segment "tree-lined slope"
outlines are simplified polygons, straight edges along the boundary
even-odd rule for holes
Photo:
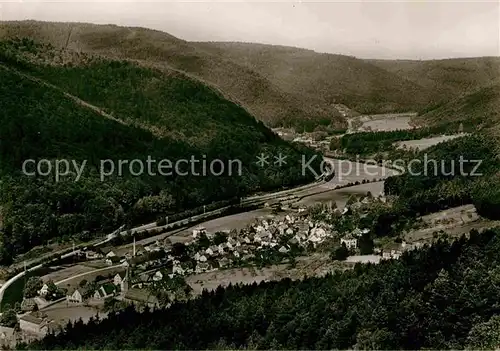
[[[328,125],[335,129],[345,127],[345,122],[335,109],[315,99],[306,98],[300,94],[290,94],[254,70],[228,59],[219,57],[166,33],[142,28],[130,28],[111,25],[98,25],[79,23],[54,23],[30,21],[0,23],[0,38],[29,37],[41,42],[49,43],[58,48],[63,48],[90,53],[96,53],[118,58],[138,60],[141,65],[156,67],[168,71],[172,69],[181,70],[220,88],[226,97],[242,105],[251,113],[269,125],[301,126],[304,124],[314,126],[319,124]]]
[[[11,256],[54,238],[72,237],[87,232],[91,235],[113,230],[124,222],[135,220],[148,221],[166,213],[175,212],[215,201],[245,195],[255,191],[308,182],[315,177],[310,171],[303,175],[300,163],[302,154],[311,155],[310,150],[302,150],[283,141],[242,108],[224,99],[219,93],[195,80],[177,72],[168,73],[135,65],[129,62],[115,61],[65,51],[61,54],[72,59],[71,64],[59,65],[60,52],[49,46],[39,45],[27,39],[0,43],[0,94],[3,100],[0,115],[0,199],[3,223],[1,238],[2,258],[5,263]],[[154,160],[168,159],[175,165],[176,160],[199,160],[195,171],[188,165],[183,165],[178,172],[171,166],[172,176],[161,176],[155,163],[152,176],[146,167],[142,176],[132,176],[125,164],[123,176],[117,170],[103,181],[99,178],[100,161],[110,159],[115,161],[139,159],[145,166],[148,157]],[[55,182],[54,177],[28,177],[21,174],[22,163],[28,159],[65,159],[79,163],[88,162],[81,179],[76,182],[74,172],[63,181]],[[261,168],[256,163],[259,153],[288,156],[287,165]],[[109,118],[67,96],[64,91],[104,111],[118,121]],[[220,176],[215,175],[222,169],[218,166],[211,172],[210,161],[220,159],[225,168]],[[54,89],[27,78],[36,77],[58,87]],[[202,162],[205,158],[207,165],[204,176]],[[230,167],[230,161],[239,161]]]
[[[211,42],[209,43],[197,43],[198,46],[217,54],[221,57],[229,58],[258,72],[285,91],[294,94],[301,94],[313,99],[317,99],[326,103],[340,102],[361,113],[376,113],[413,110],[423,107],[431,98],[430,92],[426,89],[413,82],[407,80],[376,66],[354,57],[339,55],[318,53],[311,50],[280,46],[245,43],[229,43]]]
[[[414,60],[370,60],[368,61],[384,69],[432,90],[444,101],[455,98],[462,94],[471,93],[480,88],[491,84],[492,81],[500,76],[500,57],[478,57],[476,58],[460,58],[437,60],[416,61]]]
[[[497,79],[497,83],[490,84],[484,87],[478,88],[474,92],[466,94],[434,108],[428,109],[428,111],[424,111],[416,118],[416,122],[420,124],[434,125],[452,122],[456,123],[459,122],[477,127],[478,128],[497,125],[500,121],[500,80]]]

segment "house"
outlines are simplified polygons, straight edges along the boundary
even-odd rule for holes
[[[137,266],[145,263],[149,261],[149,255],[139,255],[141,256],[136,256],[130,259],[130,262],[129,262],[131,266]]]
[[[281,253],[286,253],[290,250],[289,249],[283,246],[282,245],[278,251]]]
[[[390,254],[391,256],[391,258],[395,259],[399,259],[401,256],[402,252],[399,250],[391,250]]]
[[[116,256],[111,256],[106,259],[106,264],[111,265],[117,264],[120,263],[120,258]]]
[[[342,244],[340,245],[345,244],[348,249],[353,249],[357,248],[357,239],[351,236],[346,236],[345,238],[341,238],[340,243]]]
[[[29,333],[39,334],[43,334],[43,330],[42,329],[45,325],[45,323],[44,318],[37,314],[30,313],[20,317],[19,322],[20,329],[24,332]]]
[[[223,268],[228,266],[231,262],[228,258],[223,258],[218,261],[220,269],[221,268]]]
[[[22,332],[29,334],[35,334],[41,336],[47,335],[48,333],[52,333],[56,334],[62,330],[61,326],[53,321],[48,320],[46,316],[39,312],[33,312],[35,313],[30,313],[23,316],[19,319],[19,326]]]
[[[197,252],[194,256],[193,258],[197,261],[204,262],[208,261],[207,260],[207,257],[204,255]]]
[[[102,256],[103,255],[95,251],[91,250],[85,252],[86,257],[88,260],[97,259],[101,258]]]
[[[121,272],[116,274],[113,279],[113,284],[118,287],[120,287],[121,292],[126,290],[126,283],[128,283],[128,276],[126,270],[125,272]]]
[[[159,303],[157,298],[148,291],[144,289],[132,288],[128,290],[124,297],[124,301],[131,303],[135,305],[145,305],[152,308],[155,307],[159,307]]]
[[[224,244],[219,244],[221,245],[218,245],[217,249],[219,254],[223,255],[225,253],[224,250],[224,246],[225,248]]]
[[[82,303],[86,300],[89,289],[87,288],[83,288],[79,287],[73,290],[69,290],[67,296],[66,294],[66,298],[67,302],[72,303]],[[91,296],[94,294],[90,295]]]
[[[214,255],[214,250],[210,247],[206,249],[205,252],[208,256],[210,256]]]
[[[153,281],[161,281],[163,279],[163,275],[161,271],[157,271],[153,276]]]
[[[44,284],[40,290],[38,292],[39,295],[42,296],[46,296],[48,292],[49,288],[47,284]]]
[[[181,266],[175,265],[172,268],[172,273],[175,274],[180,275],[184,275],[184,270]]]
[[[107,258],[113,257],[117,255],[116,254],[113,249],[112,247],[106,247],[101,249],[102,254]]]
[[[198,263],[195,269],[196,274],[197,273],[200,273],[205,272],[211,270],[211,267],[209,263],[205,262],[201,263]]]
[[[105,299],[112,296],[116,293],[117,287],[111,284],[102,284],[99,289],[94,292],[93,298],[97,300],[100,300]]]
[[[391,258],[391,253],[389,252],[383,252],[382,255],[382,259],[391,259],[392,257]]]
[[[357,228],[355,228],[352,232],[352,234],[351,232],[352,237],[361,237],[363,235],[363,231],[361,229]]]
[[[204,234],[206,234],[206,228],[201,226],[194,229],[193,228],[192,234],[193,238],[196,238]]]

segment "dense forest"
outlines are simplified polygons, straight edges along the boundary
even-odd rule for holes
[[[109,61],[99,58],[85,58],[85,63],[77,61],[63,65],[50,62],[52,49],[24,39],[0,43],[0,94],[3,100],[0,116],[0,206],[3,225],[0,234],[0,262],[7,263],[16,255],[52,239],[61,240],[110,232],[125,223],[153,221],[160,215],[175,213],[217,201],[231,199],[260,191],[303,184],[314,179],[312,171],[302,175],[301,161],[303,154],[307,159],[315,154],[311,150],[285,142],[241,108],[200,83],[174,71],[170,76],[151,69],[141,68],[129,62]],[[207,176],[200,176],[200,169],[184,177],[175,173],[169,176],[145,174],[135,177],[126,166],[122,175],[116,171],[102,182],[99,173],[101,160],[141,160],[144,164],[149,156],[153,160],[169,159],[174,163],[178,160],[220,160],[226,167],[220,176],[212,175],[209,169]],[[28,177],[21,174],[23,162],[28,159],[39,160],[48,159],[54,167],[57,158],[75,161],[79,166],[88,161],[79,181],[74,170],[57,182],[53,175]],[[115,120],[107,118],[67,97],[65,91],[107,111]],[[44,78],[62,89],[45,86],[24,76],[26,72],[33,76]],[[261,152],[271,157],[270,165],[263,168],[255,164]],[[281,153],[289,161],[280,167],[272,163],[272,157]],[[232,160],[241,161],[241,176],[238,167],[227,167]],[[311,166],[319,167],[319,157]]]
[[[472,132],[476,130],[477,122],[472,120],[464,123],[456,122],[445,123],[430,127],[417,128],[408,130],[382,131],[372,132],[362,132],[344,135],[339,141],[335,139],[335,144],[331,144],[336,148],[341,149],[347,154],[352,155],[372,155],[379,152],[395,150],[394,143],[398,141],[411,140],[416,140],[424,138],[428,138],[454,132]]]
[[[92,320],[87,326],[80,322],[69,325],[66,331],[56,336],[50,335],[44,339],[29,345],[30,349],[243,349],[432,349],[495,348],[500,342],[499,322],[500,266],[500,231],[496,229],[481,233],[471,232],[470,238],[462,237],[452,243],[438,241],[434,245],[405,253],[400,260],[385,261],[377,265],[357,265],[353,271],[337,272],[321,278],[308,278],[302,281],[285,280],[244,286],[231,286],[226,289],[219,288],[214,292],[205,292],[199,297],[188,302],[176,303],[166,310],[157,310],[140,313],[131,308],[110,315],[105,320]]]
[[[478,194],[476,190],[485,185],[485,180],[492,178],[500,167],[500,163],[494,152],[495,141],[487,140],[478,134],[468,137],[458,138],[417,153],[416,158],[420,162],[414,162],[411,171],[399,176],[390,177],[384,184],[386,194],[399,195],[395,205],[400,205],[405,208],[407,212],[421,215],[472,202],[473,194]],[[491,197],[495,197],[495,193],[487,191]],[[484,193],[484,199],[488,196]]]

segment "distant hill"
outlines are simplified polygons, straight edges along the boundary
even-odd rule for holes
[[[477,89],[471,93],[465,94],[448,102],[422,112],[415,120],[418,124],[434,125],[453,122],[456,126],[457,121],[458,122],[475,126],[479,129],[482,127],[490,127],[500,124],[500,79],[494,83]]]
[[[14,255],[51,240],[91,238],[97,234],[108,233],[125,223],[152,221],[161,216],[259,191],[300,184],[314,179],[312,172],[302,173],[299,161],[303,155],[313,156],[312,151],[285,142],[241,107],[227,100],[217,91],[182,73],[143,67],[127,61],[118,61],[36,43],[29,39],[0,41],[0,95],[2,99],[0,115],[0,204],[3,227],[0,233],[0,263],[6,263]],[[53,175],[29,177],[20,172],[26,159],[54,161],[60,159],[88,163],[79,181],[75,181],[75,171],[57,183]],[[289,160],[281,167],[273,165],[263,168],[255,164],[261,152],[272,157],[281,153]],[[174,174],[163,176],[158,172],[158,161],[165,159],[174,162],[193,159],[198,160],[195,172],[190,164],[180,164],[179,171],[171,165],[166,171]],[[131,171],[127,164],[119,171],[119,160],[139,160],[145,168],[148,157],[157,162],[151,168],[154,174],[140,173],[140,166]],[[112,175],[100,181],[101,159],[115,161],[115,169]],[[218,163],[212,172],[209,163],[217,159],[225,165],[222,174]],[[241,173],[237,162],[231,169],[230,161],[240,161]]]
[[[280,46],[258,44],[209,42],[195,44],[219,56],[229,58],[258,72],[285,91],[294,94],[302,94],[310,98],[329,103],[337,102],[345,105],[361,113],[379,113],[415,110],[425,106],[431,96],[430,92],[417,84],[360,59],[349,56],[318,53],[311,50]]]
[[[367,60],[371,63],[392,73],[416,83],[433,91],[439,95],[441,101],[446,101],[458,97],[462,94],[467,93],[471,93],[481,87],[489,85],[500,76],[500,57],[480,57],[476,58],[464,58],[422,61],[412,60]]]
[[[228,59],[213,54],[197,46],[163,32],[141,28],[130,28],[111,25],[99,25],[80,23],[55,23],[32,21],[22,21],[20,22],[0,22],[0,38],[29,37],[44,43],[49,43],[58,48],[65,48],[79,52],[95,53],[116,58],[137,60],[139,64],[169,71],[180,70],[220,89],[225,97],[239,104],[270,126],[294,126],[300,128],[314,129],[317,125],[329,126],[333,129],[341,129],[346,127],[346,122],[335,108],[318,98],[311,98],[298,93],[287,92],[255,70]]]

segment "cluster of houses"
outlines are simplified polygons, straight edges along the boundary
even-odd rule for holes
[[[68,291],[66,297],[66,301],[71,304],[80,304],[90,300],[97,301],[116,296],[120,293],[126,293],[128,286],[128,270],[116,274],[111,281],[106,280],[96,288],[88,284],[83,286],[80,286]]]
[[[156,298],[149,293],[145,293],[144,286],[148,285],[149,282],[163,279],[163,276],[159,270],[150,276],[143,274],[133,278],[130,275],[130,267],[125,270],[114,275],[112,279],[106,280],[96,288],[88,285],[81,287],[77,287],[69,291],[66,297],[67,304],[98,303],[108,298],[115,298],[132,304],[141,305],[147,305],[151,307],[159,306]]]
[[[62,329],[61,325],[50,319],[42,312],[38,311],[25,314],[19,318],[19,324],[20,330],[24,332],[25,337],[33,337],[33,339],[43,336],[50,333],[59,333]]]
[[[138,258],[150,252],[160,251],[164,249],[164,245],[158,241],[146,246],[133,244],[133,248],[120,249],[120,250],[110,246],[102,248],[95,250],[83,250],[87,260],[104,259],[107,265],[127,265],[131,262],[136,263],[142,259]]]

